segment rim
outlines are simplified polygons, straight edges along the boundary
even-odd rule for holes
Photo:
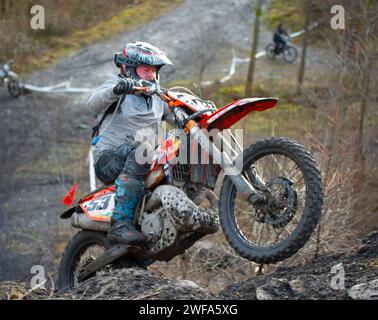
[[[285,50],[284,55],[287,61],[292,62],[296,59],[297,53],[296,54],[296,49],[290,46],[288,46]]]
[[[234,222],[240,236],[247,245],[251,246],[264,248],[271,247],[275,247],[290,238],[301,222],[306,205],[307,190],[305,177],[297,163],[287,155],[278,152],[262,155],[256,159],[245,168],[247,169],[253,165],[262,179],[266,184],[270,192],[268,204],[257,206],[253,206],[248,202],[242,198],[241,194],[234,187],[230,206],[234,214]]]

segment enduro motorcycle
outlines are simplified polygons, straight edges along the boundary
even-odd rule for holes
[[[243,98],[217,109],[213,102],[204,100],[182,87],[175,87],[167,90],[145,82],[135,90],[155,92],[166,102],[176,118],[176,128],[168,132],[155,151],[155,155],[145,179],[145,192],[136,210],[135,221],[137,228],[147,236],[147,242],[140,246],[112,243],[106,238],[114,205],[115,184],[105,185],[81,198],[76,205],[62,214],[61,218],[66,219],[70,218],[72,226],[81,229],[71,240],[67,246],[59,267],[59,288],[64,291],[76,286],[82,281],[107,268],[138,266],[145,268],[155,261],[168,261],[184,252],[205,235],[215,233],[221,227],[230,245],[239,255],[248,260],[264,264],[277,262],[292,256],[306,243],[318,222],[323,202],[321,176],[313,157],[302,145],[288,138],[276,137],[260,141],[243,149],[229,129],[249,113],[265,111],[276,106],[277,98]],[[170,161],[180,153],[193,152],[192,143],[178,139],[177,128],[198,145],[203,152],[207,152],[212,161],[206,164],[195,164]],[[215,183],[222,175],[223,179],[219,199],[214,192]],[[205,134],[217,128],[218,135],[210,137]],[[234,145],[227,142],[223,135],[228,132]],[[224,142],[220,147],[218,141]],[[241,168],[236,168],[237,162]]]
[[[11,71],[11,67],[14,62],[12,59],[4,64],[0,70],[0,81],[2,85],[6,86],[10,95],[16,98],[20,96],[21,92],[21,90],[19,84],[19,80],[18,76],[15,72]]]
[[[266,47],[265,51],[267,56],[270,60],[274,60],[277,55],[282,54],[285,61],[289,63],[293,63],[297,58],[298,54],[297,49],[293,46],[289,45],[288,43],[290,39],[288,36],[286,39],[285,45],[281,46],[280,45],[276,51],[276,45],[273,43],[269,43]]]

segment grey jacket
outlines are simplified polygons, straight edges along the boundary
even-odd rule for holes
[[[174,125],[174,117],[173,113],[169,111],[168,106],[157,94],[152,94],[149,104],[145,95],[127,94],[123,102],[113,114],[108,115],[102,124],[99,132],[100,138],[96,145],[94,153],[94,160],[96,162],[101,152],[108,150],[114,149],[125,143],[132,143],[135,139],[137,132],[143,132],[143,135],[147,135],[151,144],[156,145],[157,143],[158,130],[162,120],[165,120]],[[106,108],[121,96],[113,94],[113,89],[122,76],[115,76],[106,81],[94,92],[88,98],[87,103],[89,111],[96,114],[99,120]]]

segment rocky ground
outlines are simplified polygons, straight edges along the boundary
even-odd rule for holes
[[[130,300],[169,299],[191,299],[195,300],[230,299],[266,300],[307,299],[378,299],[378,231],[365,238],[361,244],[354,247],[350,251],[337,255],[319,257],[315,262],[290,268],[281,267],[270,275],[254,277],[243,282],[234,284],[215,294],[210,293],[192,281],[185,280],[173,281],[161,275],[137,268],[123,269],[103,272],[84,282],[76,289],[66,294],[59,294],[50,288],[45,290],[30,290],[30,285],[26,283],[4,282],[0,283],[0,299],[109,299],[113,300],[124,299]],[[344,271],[344,280],[332,278],[340,275]]]

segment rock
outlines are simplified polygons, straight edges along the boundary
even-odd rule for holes
[[[377,250],[378,236],[370,236],[370,238],[362,244],[362,249],[352,255],[349,250],[341,254],[320,257],[314,263],[289,267],[281,267],[271,274],[253,277],[240,283],[235,283],[216,294],[209,291],[190,280],[172,280],[162,275],[139,268],[128,268],[103,271],[82,283],[69,293],[62,295],[49,289],[43,290],[30,290],[30,283],[0,282],[0,299],[75,299],[120,300],[124,299],[135,300],[145,299],[150,300],[179,300],[183,299],[196,300],[230,299],[267,300],[312,299],[378,299],[378,293]],[[342,274],[331,271],[335,266],[344,268],[345,287],[332,288],[332,277]],[[209,243],[199,244],[200,250],[207,248],[210,254],[213,248]]]
[[[301,264],[291,267],[282,265],[273,273],[269,275],[250,278],[238,284],[234,284],[220,291],[218,294],[231,299],[246,299],[250,300],[257,299],[261,300],[290,299],[316,299],[320,300],[327,299],[374,299],[378,298],[377,287],[378,276],[377,263],[378,233],[372,233],[364,240],[360,246],[360,250],[353,253],[349,251],[332,255],[319,257],[314,263]],[[350,289],[341,289],[332,288],[332,277],[343,276],[345,279],[345,287]],[[343,273],[337,272],[332,274],[331,270],[335,270],[336,265],[339,269],[343,268]]]
[[[305,290],[305,283],[301,280],[297,278],[289,281],[289,285],[293,293],[300,295],[301,293],[302,295]]]
[[[372,300],[370,299],[378,300],[378,279],[365,283],[363,283],[355,285],[348,289],[348,294],[352,299],[365,300]]]
[[[180,280],[176,283],[179,285],[185,288],[185,287],[188,288],[194,288],[196,289],[200,288],[195,282],[188,280]]]
[[[289,298],[289,297],[293,296],[291,288],[286,279],[279,279],[271,278],[270,281],[256,289],[256,296],[258,300],[280,300]]]

